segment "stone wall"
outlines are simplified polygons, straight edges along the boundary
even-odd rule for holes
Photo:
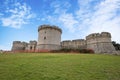
[[[86,41],[83,39],[79,39],[75,40],[71,40],[73,41],[69,40],[63,41],[61,43],[62,48],[74,48],[79,49],[77,48],[85,49],[86,47]]]
[[[12,47],[12,51],[20,51],[25,50],[28,44],[29,43],[18,41],[14,41]]]
[[[30,41],[26,48],[26,50],[31,51],[35,51],[36,50],[37,42],[38,41]]]
[[[43,50],[57,50],[61,49],[61,46],[60,45],[50,44],[41,44],[37,45],[37,47],[36,51]]]
[[[36,49],[37,41],[30,41],[29,43],[25,42],[17,41],[13,41],[12,50],[13,51],[19,51],[32,50],[32,51]]]

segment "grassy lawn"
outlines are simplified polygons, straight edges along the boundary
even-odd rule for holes
[[[88,54],[53,54],[29,53],[31,54],[27,53],[21,53],[16,54],[0,54],[0,80],[120,80],[120,56],[110,55],[106,55]]]

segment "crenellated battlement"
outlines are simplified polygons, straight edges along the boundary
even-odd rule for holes
[[[86,40],[97,38],[111,38],[111,34],[108,32],[104,32],[100,33],[95,33],[89,34],[87,37],[86,35]]]
[[[40,27],[39,25],[38,32],[43,29],[53,29],[57,30],[62,33],[62,31],[59,27],[52,25],[54,26],[48,25],[41,25]]]
[[[35,41],[29,41],[29,44],[33,45],[37,45],[37,41],[33,40]]]
[[[27,45],[29,43],[25,42],[17,41],[13,41],[13,45]]]
[[[13,41],[13,44],[21,44],[23,42],[19,41]]]
[[[102,37],[106,37],[111,38],[111,34],[108,32],[102,32],[101,35]]]

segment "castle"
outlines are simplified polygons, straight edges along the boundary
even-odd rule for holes
[[[74,40],[70,41],[72,40],[61,41],[61,37],[62,31],[59,27],[55,26],[45,25],[40,25],[42,26],[38,27],[38,42],[36,41],[30,41],[29,43],[25,42],[17,41],[13,41],[12,50],[13,51],[33,51],[48,50],[58,50],[62,48],[68,48],[83,49],[90,49],[94,50],[95,53],[111,53],[115,52],[115,49],[111,42],[111,34],[107,32],[98,33],[94,33],[87,36],[86,35],[86,39],[78,39]]]

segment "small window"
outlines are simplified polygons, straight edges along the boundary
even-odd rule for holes
[[[32,46],[30,46],[30,50],[32,50]]]
[[[46,31],[45,32],[46,34]]]
[[[44,41],[46,38],[47,37],[44,37]]]

